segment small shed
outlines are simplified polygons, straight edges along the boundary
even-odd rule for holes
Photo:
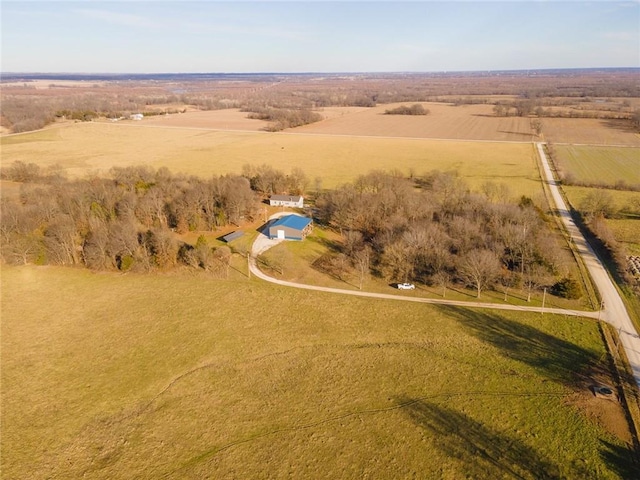
[[[227,243],[228,243],[243,236],[245,232],[239,231],[235,231],[221,237],[223,238],[221,239]]]
[[[303,208],[303,196],[283,195],[272,195],[269,200],[269,206],[281,206]]]
[[[312,231],[312,219],[307,217],[296,215],[286,215],[278,219],[268,227],[268,235],[270,239],[302,240]]]

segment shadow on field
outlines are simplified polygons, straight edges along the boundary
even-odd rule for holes
[[[640,472],[640,464],[637,452],[635,452],[631,446],[625,446],[615,445],[606,441],[602,441],[601,455],[603,459],[617,474],[621,479],[629,479],[638,478],[638,472]]]
[[[519,478],[552,479],[561,477],[559,468],[529,446],[517,439],[493,430],[464,414],[455,410],[419,400],[413,401],[407,398],[398,398],[397,402],[407,405],[403,410],[417,426],[429,431],[435,438],[434,444],[447,457],[459,460],[464,471],[461,476],[465,478]],[[589,478],[576,470],[576,478]]]
[[[636,133],[636,130],[631,122],[623,120],[609,119],[605,120],[600,120],[600,125],[604,127],[624,132],[634,134]]]
[[[490,313],[451,306],[440,306],[443,313],[459,322],[470,333],[481,340],[500,349],[501,353],[507,357],[531,366],[548,379],[568,386],[584,388],[591,384],[593,376],[599,374],[610,376],[606,363],[601,362],[599,357],[595,352],[544,332],[532,326],[516,322],[503,317],[498,313]]]

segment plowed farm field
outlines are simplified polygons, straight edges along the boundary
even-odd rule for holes
[[[385,111],[403,104],[393,104],[383,105],[327,119],[321,122],[296,128],[296,132],[351,135],[451,139],[513,141],[521,142],[532,141],[535,137],[528,118],[514,117],[495,117],[491,105],[469,105],[455,106],[439,103],[422,103],[424,107],[430,111],[429,115],[421,116],[399,115],[386,115]]]
[[[640,135],[630,127],[629,123],[621,120],[566,118],[542,118],[544,140],[556,143],[562,143],[609,146],[640,146]]]

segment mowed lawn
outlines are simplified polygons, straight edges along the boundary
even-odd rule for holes
[[[280,287],[254,280],[223,281],[191,274],[121,275],[66,268],[25,266],[2,268],[2,470],[4,479],[41,478],[452,478],[632,478],[628,435],[618,403],[594,398],[586,387],[595,379],[608,382],[605,351],[596,322],[548,315],[480,311],[347,297]]]
[[[629,185],[640,184],[640,148],[617,147],[577,146],[559,145],[555,147],[561,165],[565,171],[570,172],[574,176],[575,180],[589,184],[595,184],[602,183],[614,186],[617,182],[623,182]]]
[[[322,178],[322,187],[331,188],[353,180],[358,176],[371,170],[398,171],[404,175],[419,175],[435,169],[443,171],[455,170],[477,188],[487,181],[503,182],[508,184],[514,196],[526,195],[533,196],[541,191],[535,151],[531,144],[449,141],[421,139],[368,137],[288,133],[211,131],[206,129],[153,127],[143,121],[134,123],[82,123],[56,127],[39,132],[2,138],[3,165],[14,161],[33,162],[43,166],[61,165],[72,177],[90,174],[107,174],[111,167],[147,164],[155,168],[165,166],[171,170],[204,177],[223,174],[239,174],[244,164],[269,164],[287,173],[294,167],[301,167],[310,179],[310,188],[315,188],[315,178]]]

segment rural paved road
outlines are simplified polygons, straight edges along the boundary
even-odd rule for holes
[[[602,319],[617,329],[632,370],[636,383],[640,389],[640,339],[629,316],[621,297],[603,265],[574,222],[564,201],[557,183],[554,178],[547,158],[542,143],[536,143],[542,163],[543,171],[550,189],[556,208],[581,256],[601,296],[603,302]]]

